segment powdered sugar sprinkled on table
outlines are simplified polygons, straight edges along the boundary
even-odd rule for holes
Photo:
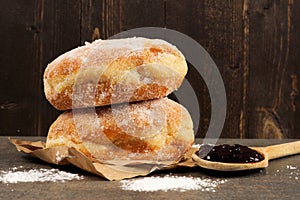
[[[214,180],[207,178],[180,176],[167,175],[162,177],[149,177],[139,178],[128,180],[124,180],[120,181],[120,185],[121,189],[126,190],[142,192],[167,191],[172,191],[170,190],[184,192],[190,190],[197,190],[211,192],[215,192],[218,185],[226,183],[228,181],[225,179],[216,179]]]
[[[293,165],[289,165],[289,164],[285,166],[280,167],[282,168],[281,169],[277,169],[275,173],[274,172],[274,176],[276,176],[280,174],[280,173],[284,173],[289,175],[288,178],[291,179],[296,179],[294,180],[299,181],[300,171],[299,167]]]
[[[4,170],[0,171],[0,182],[5,183],[9,183],[30,182],[63,182],[71,180],[80,180],[84,177],[79,175],[67,172],[58,170],[59,169],[38,169],[20,170],[24,167],[21,166],[19,167],[15,167],[5,171]]]

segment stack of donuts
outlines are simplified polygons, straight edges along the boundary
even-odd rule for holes
[[[167,97],[171,93],[179,88],[182,83],[187,72],[187,64],[183,55],[176,47],[165,41],[158,39],[150,39],[139,37],[120,39],[98,40],[64,53],[48,64],[44,74],[44,89],[47,100],[57,109],[64,112],[50,126],[45,147],[69,146],[76,149],[86,156],[102,160],[133,160],[172,161],[179,160],[191,147],[194,141],[193,123],[187,110],[181,105]]]

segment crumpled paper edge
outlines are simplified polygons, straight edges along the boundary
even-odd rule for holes
[[[192,160],[192,155],[198,149],[192,148],[180,161],[174,162],[165,162],[155,163],[148,161],[129,161],[126,163],[102,163],[85,156],[74,148],[70,148],[66,146],[61,146],[50,148],[46,148],[45,143],[41,141],[31,142],[33,141],[27,141],[10,138],[8,138],[10,142],[14,145],[18,151],[38,158],[48,163],[59,165],[71,164],[88,172],[92,173],[109,180],[119,180],[136,177],[137,176],[145,176],[156,170],[171,169],[179,167],[194,167],[198,165]]]

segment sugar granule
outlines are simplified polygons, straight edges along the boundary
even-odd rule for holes
[[[285,167],[288,169],[292,169],[293,170],[298,168],[296,166],[288,165]]]
[[[194,144],[193,143],[192,148],[200,148],[201,146],[201,144]]]
[[[62,157],[59,151],[56,153],[56,162],[59,163],[62,159]]]
[[[64,182],[70,180],[79,180],[83,179],[83,176],[79,176],[78,174],[75,174],[58,170],[59,169],[38,169],[22,170],[24,171],[18,170],[23,167],[15,167],[6,171],[0,171],[0,182],[5,183],[9,183],[30,182]]]
[[[210,192],[215,192],[216,187],[221,184],[223,184],[228,181],[225,179],[222,180],[218,179],[214,180],[207,178],[194,177],[180,176],[173,176],[167,175],[163,177],[147,177],[128,180],[124,180],[120,181],[120,185],[121,189],[126,190],[142,192],[167,191],[171,191],[169,190],[184,192],[190,190],[198,190]]]
[[[273,175],[277,176],[278,173],[282,172],[287,173],[289,174],[288,178],[290,179],[294,179],[298,181],[299,180],[300,172],[300,168],[296,166],[290,165],[285,165],[287,166],[282,166],[282,169],[278,170],[280,169],[276,170],[276,173]]]

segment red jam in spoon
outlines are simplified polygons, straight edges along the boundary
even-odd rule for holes
[[[237,144],[231,145],[226,144],[215,146],[214,146],[207,144],[202,144],[197,154],[198,156],[203,159],[209,161],[217,162],[232,163],[250,163],[262,161],[265,157],[258,152],[246,146],[241,145]]]

